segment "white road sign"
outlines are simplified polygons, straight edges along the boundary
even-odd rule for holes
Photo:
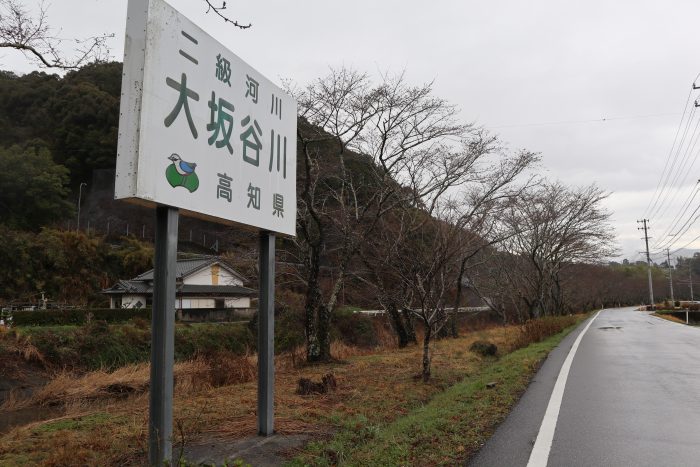
[[[295,100],[173,8],[162,0],[129,2],[126,36],[115,191],[115,198],[151,205],[169,205],[214,221],[242,224],[291,236],[295,235],[296,203],[296,104]]]

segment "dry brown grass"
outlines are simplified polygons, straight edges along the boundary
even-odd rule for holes
[[[654,313],[654,316],[670,321],[681,324],[686,324],[685,320],[684,320],[673,315],[660,313]]]
[[[91,401],[125,397],[142,394],[148,391],[150,376],[150,364],[144,363],[122,367],[114,371],[100,370],[81,375],[66,371],[57,374],[42,388],[27,398],[20,398],[13,395],[1,406],[0,410],[15,410],[33,406],[42,406],[67,405],[79,406]],[[174,364],[175,387],[182,394],[189,394],[214,387],[251,381],[256,378],[256,358],[248,356],[238,356],[228,353],[220,352],[209,356]]]
[[[518,326],[505,326],[472,332],[459,338],[436,341],[431,345],[433,377],[429,384],[416,381],[413,377],[420,372],[421,346],[397,349],[392,335],[386,342],[388,349],[371,350],[351,347],[336,342],[331,349],[338,362],[309,366],[303,363],[301,349],[276,357],[275,428],[279,433],[324,436],[352,423],[384,425],[426,403],[436,394],[489,364],[492,358],[484,358],[469,351],[469,347],[475,340],[488,340],[502,349],[509,349],[522,338],[523,330]],[[146,458],[148,365],[137,365],[110,372],[95,372],[79,378],[61,377],[35,396],[34,403],[79,402],[67,407],[67,419],[98,413],[104,413],[106,418],[98,423],[99,429],[83,427],[46,431],[51,422],[22,427],[0,437],[0,465],[18,465],[27,459],[47,465],[63,465],[69,452],[75,452],[78,465],[143,465]],[[255,379],[256,357],[248,356],[243,360],[220,364],[215,374],[230,373],[226,380],[212,380],[212,363],[200,359],[177,364],[174,412],[176,446],[182,439],[186,443],[236,439],[257,434],[256,421],[257,394]],[[321,380],[322,375],[333,372],[338,388],[326,394],[302,396],[295,393],[299,377]],[[102,429],[108,432],[109,447],[97,439]],[[134,388],[115,398],[114,387]],[[57,449],[54,439],[60,439],[65,449]]]
[[[509,350],[514,350],[525,347],[533,343],[540,342],[548,337],[558,333],[577,322],[580,317],[576,315],[565,315],[567,316],[547,317],[528,321],[520,327],[520,333],[518,337],[512,344]]]

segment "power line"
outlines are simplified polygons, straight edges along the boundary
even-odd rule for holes
[[[559,125],[577,124],[600,123],[619,120],[650,118],[679,115],[676,111],[675,113],[664,113],[644,115],[627,116],[605,117],[593,119],[573,120],[567,120],[544,122],[531,122],[510,124],[506,124],[491,126],[486,126],[483,128],[494,129],[524,127],[536,126]]]
[[[683,205],[679,208],[678,212],[664,232],[664,233],[660,235],[660,239],[665,238],[674,230],[675,230],[678,224],[685,215],[692,202],[700,191],[700,180],[698,180],[695,186],[691,191],[689,195]],[[651,248],[655,248],[662,241],[660,240]]]
[[[674,168],[681,152],[687,131],[687,126],[681,142],[678,148],[676,155],[667,175],[667,179],[661,192],[665,191],[665,195],[659,194],[657,201],[660,201],[656,209],[649,215],[654,218],[666,204],[672,185],[681,186],[687,177],[687,171],[680,184],[675,183],[681,175],[687,163],[688,156],[695,147],[700,136],[698,129],[700,126],[700,117],[696,123],[690,136],[688,144],[675,171]],[[695,164],[695,159],[691,166]],[[671,182],[671,176],[673,179]]]
[[[688,108],[693,91],[700,88],[695,84],[700,77],[700,73],[698,73],[688,93],[684,107],[684,110],[675,135],[674,140],[668,155],[656,188],[645,211],[645,215],[651,213],[655,208],[662,197],[663,193],[668,186],[669,181],[675,165],[686,138],[687,133],[698,105],[696,100],[693,105],[687,119]],[[684,127],[682,136],[679,143],[678,136]],[[682,124],[685,120],[685,126]],[[672,161],[671,165],[668,164]]]
[[[665,200],[664,192],[666,192],[670,187],[672,174],[675,173],[675,169],[678,158],[685,143],[687,135],[695,114],[695,105],[689,115],[679,143],[676,146],[672,161],[664,177],[662,176],[661,188],[656,199],[649,212],[649,217],[654,217],[663,205],[662,198]],[[697,123],[693,133],[691,136],[692,139],[698,127]]]
[[[658,191],[662,181],[665,174],[679,134],[686,114],[694,86],[694,83],[688,93],[685,104],[681,119],[679,122],[672,146],[666,159],[666,161],[654,193],[647,206],[645,210],[645,214],[649,212],[651,204],[655,197]],[[700,77],[700,73],[696,79]]]

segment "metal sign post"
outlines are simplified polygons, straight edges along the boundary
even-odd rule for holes
[[[274,434],[274,303],[275,289],[274,285],[275,271],[275,234],[267,232],[261,232],[259,246],[259,279],[258,328],[258,434],[268,436]]]
[[[179,213],[233,226],[244,226],[260,231],[260,260],[258,425],[259,435],[273,434],[274,358],[274,264],[276,235],[294,236],[296,232],[296,149],[297,103],[291,96],[163,0],[128,0],[114,198],[157,209],[156,255],[152,327],[152,354],[149,432],[149,461],[154,466],[171,460],[172,440],[174,325],[177,235]]]
[[[176,281],[176,261],[178,230],[178,209],[160,206],[156,208],[155,261],[151,336],[152,334],[149,422],[149,465],[162,465],[172,459],[172,410],[173,394],[174,336]]]

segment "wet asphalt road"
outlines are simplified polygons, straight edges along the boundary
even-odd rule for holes
[[[700,466],[700,329],[670,322],[630,308],[602,310],[583,337],[574,358],[565,388],[547,466]],[[550,355],[513,411],[472,461],[470,466],[526,466],[560,368],[578,334],[583,330],[585,323],[565,338]]]

